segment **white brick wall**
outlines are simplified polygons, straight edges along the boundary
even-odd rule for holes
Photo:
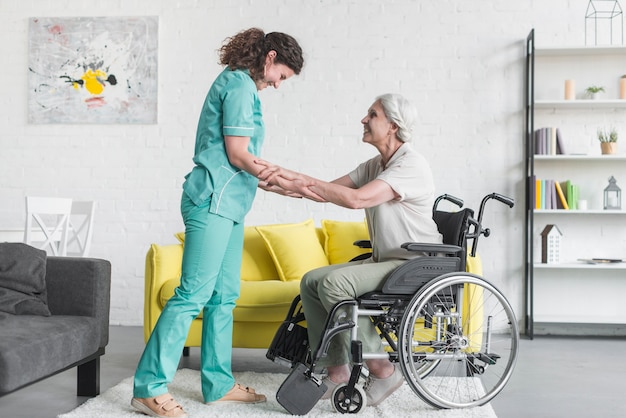
[[[481,243],[485,272],[507,295],[520,316],[523,312],[523,155],[522,151],[524,38],[534,26],[542,44],[583,44],[586,1],[433,0],[347,0],[241,0],[219,1],[181,0],[131,0],[107,2],[32,0],[26,1],[0,0],[0,55],[3,61],[0,82],[0,228],[22,226],[25,195],[46,195],[98,200],[92,256],[111,260],[113,267],[111,324],[136,325],[142,323],[144,257],[150,243],[176,242],[172,234],[182,229],[178,206],[183,176],[190,170],[198,112],[210,83],[219,71],[216,51],[223,39],[242,29],[253,26],[290,33],[299,40],[307,56],[303,73],[282,85],[279,91],[262,91],[267,129],[264,158],[330,180],[346,173],[358,163],[375,154],[375,149],[360,143],[361,127],[359,122],[375,96],[388,91],[401,92],[418,104],[420,118],[415,144],[431,161],[439,192],[462,196],[470,206],[479,204],[481,195],[495,191],[514,197],[519,204],[512,211],[495,205],[487,211],[493,237]],[[159,16],[159,116],[157,125],[29,125],[27,121],[27,18],[35,16],[129,16],[133,15]],[[363,212],[260,193],[246,222],[252,224],[329,219],[363,219]]]

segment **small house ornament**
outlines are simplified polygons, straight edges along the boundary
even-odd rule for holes
[[[612,175],[609,179],[609,184],[604,190],[604,206],[603,206],[605,210],[621,210],[621,190],[616,184],[615,178]]]
[[[562,233],[556,225],[548,224],[541,233],[542,241],[542,263],[553,264],[557,264],[561,262],[561,247]]]

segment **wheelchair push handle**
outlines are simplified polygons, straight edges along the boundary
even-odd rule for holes
[[[485,196],[482,200],[480,206],[478,217],[478,223],[481,224],[485,206],[488,201],[493,199],[505,204],[511,208],[514,206],[514,199],[503,195],[498,193],[492,193]]]
[[[495,192],[485,196],[482,200],[480,205],[479,212],[477,220],[469,221],[474,225],[475,231],[471,236],[474,240],[471,250],[471,255],[473,258],[476,254],[478,241],[479,236],[482,235],[489,238],[490,232],[490,228],[482,228],[482,220],[486,203],[491,199],[496,200],[506,205],[511,209],[514,205],[514,199]]]
[[[464,204],[464,203],[463,199],[457,197],[452,195],[447,194],[443,194],[436,198],[434,203],[433,206],[433,216],[436,211],[439,203],[443,200],[446,200],[451,202],[460,208],[462,208]]]
[[[493,194],[489,195],[490,197],[503,203],[512,208],[514,207],[514,199],[497,193],[491,193]]]

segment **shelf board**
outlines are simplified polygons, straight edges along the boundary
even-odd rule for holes
[[[626,46],[577,46],[555,47],[535,47],[535,56],[567,56],[590,55],[617,55],[622,54],[626,55]]]
[[[534,318],[534,322],[537,326],[540,323],[566,323],[589,324],[596,324],[600,325],[609,324],[626,324],[626,318],[619,316],[600,316],[578,315],[563,315],[535,314]]]
[[[559,161],[605,161],[603,162],[612,161],[626,161],[626,154],[617,154],[605,155],[597,154],[593,155],[585,154],[559,154],[555,155],[535,154],[533,159],[536,161],[548,161],[552,162]]]
[[[588,100],[579,99],[575,100],[536,100],[534,104],[535,109],[584,109],[607,108],[626,108],[626,99],[602,100]]]
[[[626,215],[626,210],[576,210],[554,209],[535,209],[533,213],[537,215],[546,214],[573,215]]]
[[[611,263],[589,264],[582,262],[570,262],[566,263],[551,264],[537,263],[533,265],[534,269],[549,270],[555,270],[578,269],[603,270],[626,270],[626,263]]]

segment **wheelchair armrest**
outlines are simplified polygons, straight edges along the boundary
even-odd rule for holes
[[[408,242],[401,245],[401,247],[409,251],[419,251],[429,253],[457,254],[464,249],[459,246],[443,244],[419,243]]]
[[[357,246],[360,248],[372,248],[370,240],[358,240],[354,242],[353,245]]]

